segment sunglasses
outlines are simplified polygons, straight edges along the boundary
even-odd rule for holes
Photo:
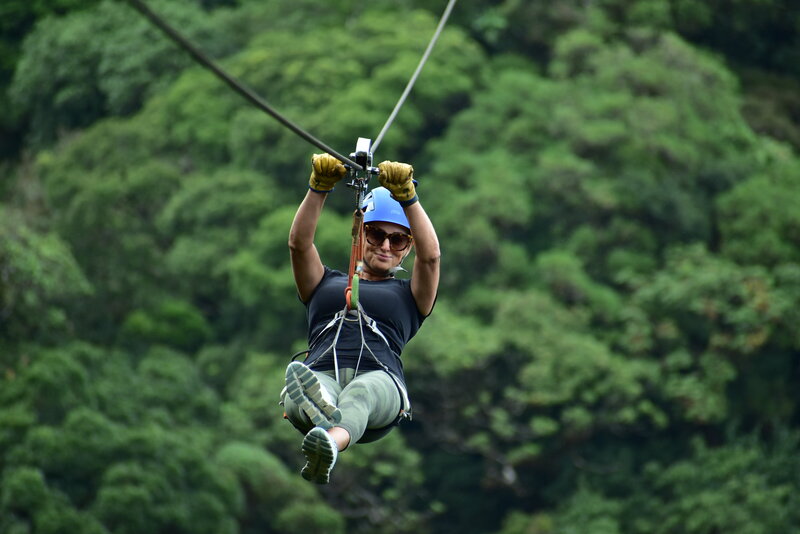
[[[383,245],[384,241],[388,238],[391,249],[395,251],[402,251],[409,247],[413,239],[411,235],[401,232],[388,233],[381,229],[367,224],[364,229],[367,242],[372,245],[379,247]]]

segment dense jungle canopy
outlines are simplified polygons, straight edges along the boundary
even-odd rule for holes
[[[374,156],[414,164],[421,199],[441,238],[443,278],[436,309],[403,355],[416,417],[382,441],[342,453],[330,486],[316,487],[299,478],[301,435],[284,420],[277,402],[289,356],[305,347],[305,312],[295,293],[286,244],[289,225],[306,188],[313,147],[241,98],[166,39],[123,0],[3,0],[0,14],[0,534],[344,534],[769,534],[800,532],[800,10],[791,0],[461,0],[405,106]],[[379,131],[416,66],[447,2],[414,0],[149,0],[149,5],[277,109],[344,154]],[[316,241],[329,266],[347,269],[352,194],[342,186],[331,195]]]

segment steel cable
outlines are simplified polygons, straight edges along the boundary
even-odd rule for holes
[[[237,79],[227,73],[210,58],[191,43],[140,0],[128,0],[128,2],[152,23],[186,51],[199,63],[205,67],[230,86],[234,90],[260,109],[270,115],[280,123],[311,144],[336,158],[343,163],[350,165],[355,170],[365,170],[361,165],[342,155],[306,131],[276,110],[254,92]],[[376,151],[386,133],[404,104],[444,27],[457,0],[449,0],[434,34],[425,51],[415,71],[406,86],[398,101],[371,148],[372,154]]]
[[[363,170],[362,166],[337,152],[317,138],[307,132],[277,111],[250,89],[218,66],[215,62],[194,46],[178,32],[151,10],[140,0],[128,0],[128,2],[170,38],[182,47],[198,62],[210,70],[237,92],[257,107],[271,116],[283,125],[313,145],[335,157],[340,161],[349,165],[358,170]]]
[[[373,155],[382,141],[384,136],[394,120],[414,85],[444,27],[457,0],[450,0],[443,13],[436,30],[415,71],[407,84],[405,89],[379,134],[371,146]]]

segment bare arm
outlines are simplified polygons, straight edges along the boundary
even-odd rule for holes
[[[314,154],[312,158],[312,171],[309,181],[309,190],[296,213],[290,231],[288,244],[293,272],[298,293],[303,302],[307,302],[320,282],[324,274],[324,268],[314,242],[315,233],[327,194],[332,191],[336,183],[346,175],[346,169],[334,156],[327,154]]]
[[[291,264],[299,297],[303,302],[307,302],[323,277],[324,268],[314,241],[315,232],[324,204],[327,195],[309,190],[300,205],[295,215],[290,231],[288,244],[290,251]]]
[[[422,315],[427,316],[432,310],[437,296],[440,272],[440,253],[439,242],[433,224],[418,201],[404,209],[407,218],[411,227],[411,231],[414,238],[415,258],[411,282],[411,289],[419,311]]]

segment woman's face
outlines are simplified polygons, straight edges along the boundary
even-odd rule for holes
[[[368,280],[375,279],[383,279],[389,276],[392,269],[398,266],[411,249],[410,239],[408,246],[402,250],[394,250],[397,246],[398,237],[393,238],[396,246],[392,248],[390,235],[396,233],[408,235],[408,231],[405,227],[392,223],[380,221],[367,223],[365,230],[367,234],[363,255],[364,267],[363,277]],[[372,244],[377,242],[377,238],[382,237],[378,231],[369,232],[369,228],[381,230],[387,234],[379,244]]]

